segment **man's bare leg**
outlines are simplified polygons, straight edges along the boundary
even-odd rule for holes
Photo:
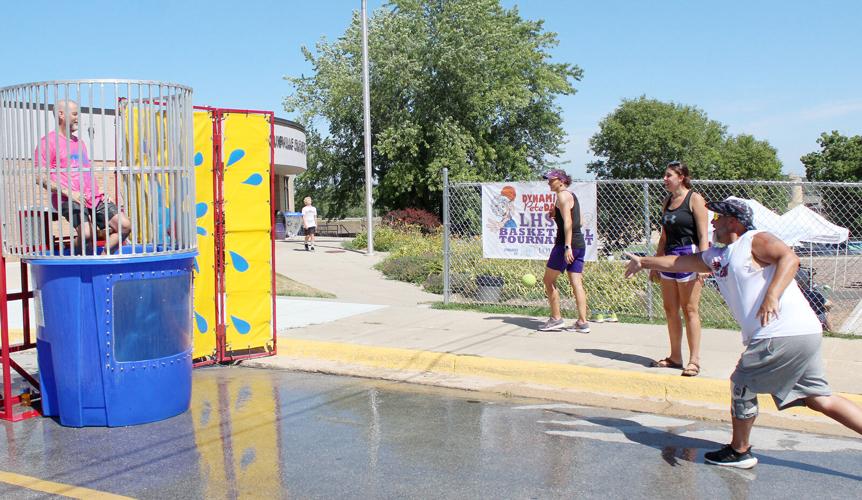
[[[862,434],[862,408],[845,398],[835,395],[828,396],[810,396],[805,399],[806,406],[827,416],[858,433]]]
[[[109,226],[111,231],[106,242],[105,241],[106,248],[109,253],[114,253],[117,249],[128,236],[131,230],[131,222],[125,215],[117,213],[109,222]]]
[[[730,444],[735,451],[742,453],[746,451],[750,448],[750,436],[756,417],[745,419],[740,419],[732,416],[732,439]]]

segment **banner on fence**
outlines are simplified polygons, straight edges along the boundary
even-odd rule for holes
[[[546,260],[552,248],[556,235],[556,226],[553,219],[548,216],[556,201],[556,194],[549,191],[546,182],[522,182],[518,183],[482,183],[482,231],[483,253],[484,258]],[[597,191],[595,182],[572,183],[569,189],[577,198],[580,204],[582,229],[586,244],[585,260],[595,261],[597,257]]]

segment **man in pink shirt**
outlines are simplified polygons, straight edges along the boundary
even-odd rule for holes
[[[52,205],[75,228],[78,238],[77,247],[82,248],[92,240],[93,228],[90,219],[95,206],[95,225],[100,231],[110,226],[110,234],[105,246],[112,251],[127,237],[131,230],[131,222],[105,194],[101,192],[97,182],[91,171],[91,163],[88,157],[85,145],[75,134],[78,129],[78,104],[70,100],[61,100],[56,103],[54,111],[57,122],[56,130],[48,133],[40,142],[34,154],[36,168],[42,169],[48,166],[49,176],[42,175],[42,184],[52,192]]]

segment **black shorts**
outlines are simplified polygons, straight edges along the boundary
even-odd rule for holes
[[[305,229],[305,234],[307,235],[311,235],[311,236],[315,235],[316,227],[317,226],[312,226]]]
[[[118,214],[118,207],[112,202],[106,202],[103,200],[98,203],[95,209],[95,224],[98,229],[103,230],[107,227],[107,223]],[[69,214],[69,208],[70,204],[69,200],[65,200],[60,203],[58,210],[61,215],[70,222],[73,227],[77,229],[81,224],[81,218],[82,212],[80,204],[73,201],[71,203],[72,210]],[[89,222],[92,215],[92,208],[84,208],[83,211],[84,220]]]

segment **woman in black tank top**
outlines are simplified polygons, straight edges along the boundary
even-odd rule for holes
[[[662,228],[656,255],[689,255],[706,250],[709,245],[707,229],[707,212],[705,201],[701,195],[692,191],[689,170],[685,164],[677,161],[669,163],[663,178],[665,188],[669,193],[663,202],[661,222]],[[682,323],[680,311],[684,316],[689,349],[689,361],[682,373],[683,376],[697,376],[700,370],[700,351],[701,329],[699,314],[699,303],[702,287],[702,278],[695,273],[660,273],[651,270],[650,279],[660,281],[670,343],[670,356],[652,363],[654,367],[682,368]]]
[[[554,218],[557,228],[555,243],[548,260],[543,281],[551,312],[549,319],[539,327],[539,331],[557,331],[565,329],[565,323],[561,315],[559,291],[555,284],[558,277],[565,271],[569,279],[578,311],[578,319],[571,328],[580,333],[588,333],[590,329],[587,319],[586,294],[583,286],[582,277],[586,247],[581,227],[581,217],[579,204],[576,196],[567,190],[572,180],[564,171],[555,169],[546,173],[543,177],[548,180],[549,189],[556,194],[555,206],[548,216]]]

